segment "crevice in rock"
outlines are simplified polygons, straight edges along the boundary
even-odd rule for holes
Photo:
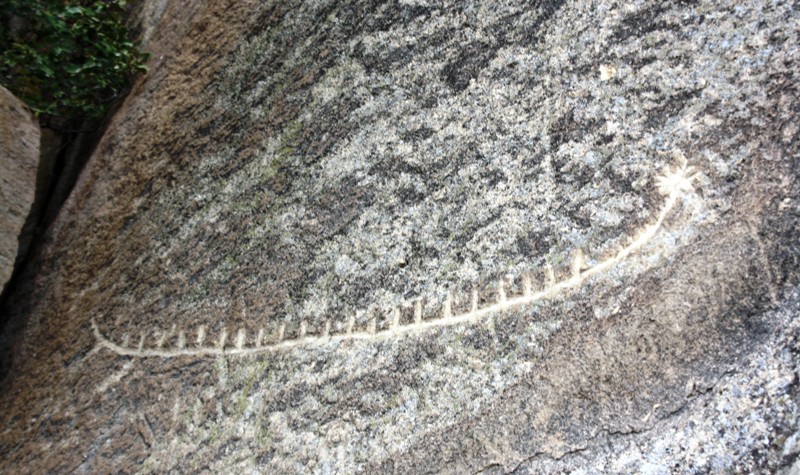
[[[41,248],[48,230],[72,191],[83,169],[99,143],[112,119],[132,89],[134,79],[109,106],[104,116],[98,119],[66,120],[51,116],[44,116],[39,118],[40,136],[40,148],[39,165],[37,170],[34,200],[18,239],[19,245],[11,277],[0,290],[0,382],[4,379],[10,367],[14,338],[18,332],[9,325],[14,305],[9,299],[14,295],[21,295],[22,276]],[[132,37],[144,48],[159,23],[169,0],[158,0],[154,2],[136,2],[130,6],[126,23]],[[18,321],[15,328],[24,328],[25,321]]]
[[[9,325],[15,302],[11,301],[12,295],[22,295],[18,291],[22,283],[21,277],[27,267],[38,253],[45,239],[46,234],[75,185],[81,172],[103,135],[111,118],[122,103],[122,99],[109,110],[104,119],[86,120],[79,123],[60,123],[54,120],[40,120],[41,131],[39,165],[37,171],[34,200],[21,232],[18,237],[19,245],[12,275],[0,293],[0,380],[4,379],[11,365],[11,354],[16,332]],[[24,322],[18,322],[17,328],[24,326]]]

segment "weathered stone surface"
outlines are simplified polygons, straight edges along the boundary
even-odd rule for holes
[[[39,159],[40,132],[38,122],[22,102],[0,85],[0,217],[0,291],[4,288],[13,272],[19,249],[19,238],[35,197],[37,167]]]
[[[157,3],[160,21],[150,33],[152,68],[117,115],[9,307],[18,337],[12,367],[2,393],[1,469],[62,472],[476,473],[772,472],[790,468],[800,449],[797,444],[798,297],[798,10],[789,2],[644,2],[635,2],[265,2]]]

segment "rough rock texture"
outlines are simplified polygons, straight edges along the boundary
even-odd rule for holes
[[[0,85],[0,290],[2,290],[12,275],[20,246],[19,239],[35,197],[37,169],[39,161],[40,133],[38,122],[24,104],[6,89]]]
[[[542,1],[283,1],[153,2],[147,9],[152,68],[119,112],[10,304],[13,365],[0,395],[0,470],[42,472],[487,473],[573,471],[580,473],[768,473],[790,469],[800,451],[798,424],[800,351],[798,90],[800,14],[791,1]]]

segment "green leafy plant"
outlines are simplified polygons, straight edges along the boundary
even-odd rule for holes
[[[103,116],[111,104],[124,95],[134,74],[146,71],[147,56],[130,39],[130,35],[124,21],[127,4],[126,0],[3,0],[0,4],[0,82],[29,105],[37,113],[68,119],[91,119]]]

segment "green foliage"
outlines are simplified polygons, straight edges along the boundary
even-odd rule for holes
[[[134,73],[146,71],[147,54],[143,53],[130,40],[129,33],[124,23],[126,0],[1,0],[0,5],[0,82],[29,105],[36,113],[71,119],[100,118],[112,103],[124,94]]]

